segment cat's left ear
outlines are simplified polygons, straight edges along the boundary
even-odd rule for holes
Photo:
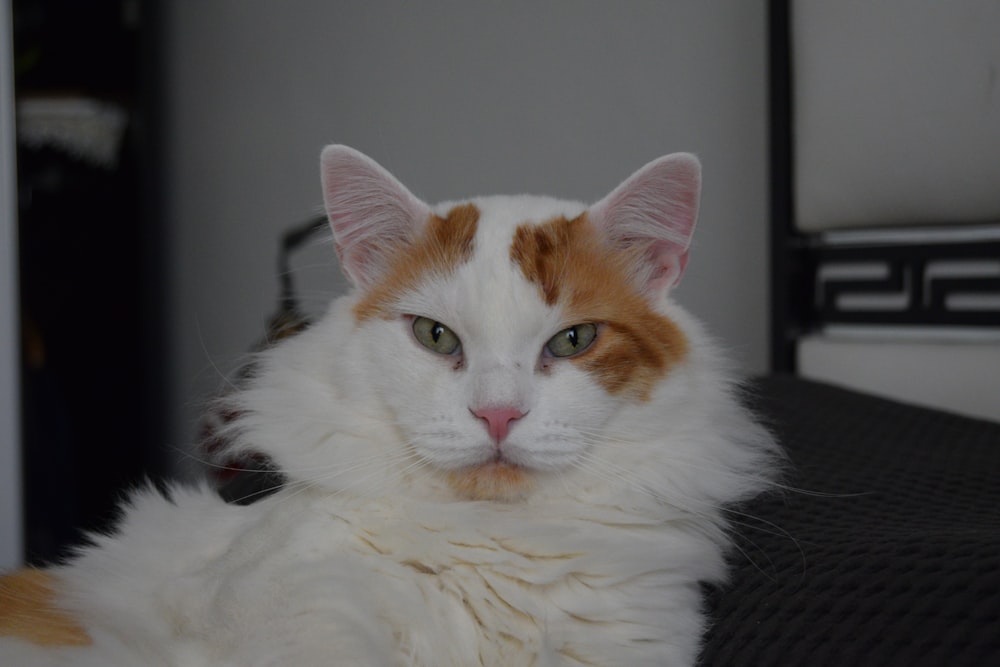
[[[655,160],[642,167],[609,194],[589,209],[588,217],[615,246],[639,250],[642,265],[636,267],[636,279],[643,291],[654,297],[678,285],[685,268],[692,235],[697,218],[700,195],[701,167],[697,157],[687,153],[675,153]]]

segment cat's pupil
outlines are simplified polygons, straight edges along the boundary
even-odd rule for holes
[[[438,343],[441,336],[443,334],[444,328],[440,323],[435,322],[434,326],[432,327],[431,334],[432,338],[435,343]]]
[[[577,328],[574,326],[566,331],[566,337],[569,343],[575,348],[578,346],[578,337]]]

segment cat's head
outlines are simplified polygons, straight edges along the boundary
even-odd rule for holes
[[[429,207],[373,160],[344,146],[328,146],[321,155],[325,203],[343,269],[354,285],[352,313],[357,334],[363,338],[373,390],[392,416],[406,449],[463,498],[510,500],[529,494],[542,477],[571,469],[602,436],[602,428],[623,406],[651,402],[660,383],[687,356],[690,344],[681,328],[664,313],[666,297],[683,275],[698,207],[701,166],[691,154],[672,154],[647,164],[594,205],[527,196],[481,198]]]

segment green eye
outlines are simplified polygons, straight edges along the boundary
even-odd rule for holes
[[[461,343],[457,336],[446,326],[438,322],[425,317],[415,317],[412,326],[414,334],[418,341],[430,350],[443,355],[450,355],[459,350]]]
[[[578,324],[561,331],[554,336],[546,343],[545,350],[554,357],[571,357],[584,351],[592,344],[596,337],[597,327],[593,324]]]

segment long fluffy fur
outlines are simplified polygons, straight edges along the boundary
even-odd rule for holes
[[[729,508],[769,487],[777,452],[771,437],[739,403],[739,390],[724,360],[698,324],[665,294],[651,307],[682,329],[690,346],[683,360],[668,371],[646,401],[610,397],[580,369],[567,365],[545,379],[546,390],[502,360],[538,343],[512,322],[524,313],[546,333],[561,325],[558,310],[543,304],[533,286],[501,260],[515,222],[581,213],[582,205],[538,198],[490,198],[475,201],[481,215],[475,257],[450,275],[431,275],[399,297],[398,310],[450,319],[470,346],[479,339],[498,351],[499,385],[483,392],[557,392],[549,410],[567,418],[513,426],[552,444],[554,458],[573,462],[538,471],[533,487],[507,502],[458,498],[442,468],[453,450],[485,429],[465,409],[433,411],[434,396],[465,396],[446,387],[457,371],[404,336],[401,321],[380,317],[360,324],[352,311],[362,292],[342,297],[315,326],[260,355],[255,378],[228,403],[237,418],[227,427],[238,448],[270,456],[290,481],[280,492],[247,507],[227,505],[209,487],[175,488],[168,498],[149,490],[133,496],[117,534],[97,537],[73,562],[52,572],[60,583],[58,603],[93,639],[89,647],[42,648],[17,639],[0,640],[0,663],[26,665],[408,665],[430,667],[482,665],[692,665],[702,632],[699,583],[724,580]],[[466,374],[481,372],[471,361]]]

